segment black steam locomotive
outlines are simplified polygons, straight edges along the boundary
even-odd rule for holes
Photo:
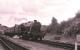
[[[15,32],[16,28],[13,32],[5,32],[5,35],[7,35],[11,37],[15,36],[15,35],[19,36],[20,39],[24,39],[33,40],[42,40],[43,37],[44,39],[45,33],[42,31],[37,32],[39,31],[32,31],[31,26],[26,26],[23,24],[19,25],[18,28],[20,30],[16,31]]]

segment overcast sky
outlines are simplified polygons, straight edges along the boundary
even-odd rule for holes
[[[80,2],[79,4],[80,0],[0,0],[0,23],[2,24],[10,27],[16,24],[19,24],[24,22],[29,21],[36,19],[41,22],[41,23],[46,25],[50,24],[51,20],[53,16],[59,21],[57,22],[60,22],[64,20],[66,20],[75,16],[76,12],[80,9]]]

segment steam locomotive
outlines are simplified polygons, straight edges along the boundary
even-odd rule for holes
[[[44,38],[45,34],[45,32],[44,31],[36,32],[38,31],[34,32],[36,31],[32,31],[30,24],[29,26],[25,26],[25,24],[20,24],[22,25],[19,25],[17,29],[18,29],[18,31],[14,31],[16,30],[15,28],[13,32],[5,32],[5,35],[7,35],[11,37],[15,36],[15,35],[19,36],[20,39],[33,40],[42,40]],[[28,22],[28,24],[29,24],[29,23]]]

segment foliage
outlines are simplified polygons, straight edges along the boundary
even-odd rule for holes
[[[51,24],[48,26],[48,30],[46,30],[50,33],[55,34],[57,33],[58,22],[57,24],[57,19],[53,17],[52,20]]]
[[[66,28],[65,26],[63,31],[65,35],[72,37],[76,37],[77,34],[80,34],[80,14],[79,13],[77,14],[76,15],[73,19],[69,20],[68,20],[66,25],[69,25],[67,26]],[[65,24],[64,23],[64,25],[65,25]]]

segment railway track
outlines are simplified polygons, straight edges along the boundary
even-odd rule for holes
[[[63,48],[69,50],[74,50],[74,46],[70,44],[62,43],[49,41],[48,40],[44,40],[42,41],[37,41],[37,42],[49,45],[54,47]]]
[[[50,46],[61,48],[63,48],[67,50],[74,50],[75,46],[74,48],[75,45],[74,44],[70,44],[57,42],[50,41],[46,40],[41,40],[43,41],[31,41],[34,42],[44,44],[46,44]],[[11,43],[13,42],[8,42],[8,40],[5,40],[5,38],[3,38],[3,41],[5,41],[7,44],[8,45],[12,46],[11,45],[13,46],[10,48],[14,48],[14,50],[29,50],[27,49],[23,49],[25,48],[18,46],[19,47],[15,47],[14,42],[12,45]],[[78,50],[80,50],[80,46],[78,44]],[[32,40],[27,40],[30,41]],[[22,49],[19,48],[24,48]],[[10,50],[12,49],[7,49]],[[1,41],[1,40],[0,39],[0,41]],[[9,43],[11,44],[8,44]],[[6,42],[6,41],[7,41],[7,42]]]
[[[0,41],[5,49],[6,50],[29,50],[25,48],[14,43],[2,37],[0,37]]]
[[[74,50],[75,49],[75,45],[74,44],[70,44],[57,42],[50,41],[46,40],[41,40],[43,41],[32,41],[34,42],[43,44],[47,44],[47,45],[55,47],[62,48],[69,50]],[[79,44],[77,50],[80,50],[80,46]]]

